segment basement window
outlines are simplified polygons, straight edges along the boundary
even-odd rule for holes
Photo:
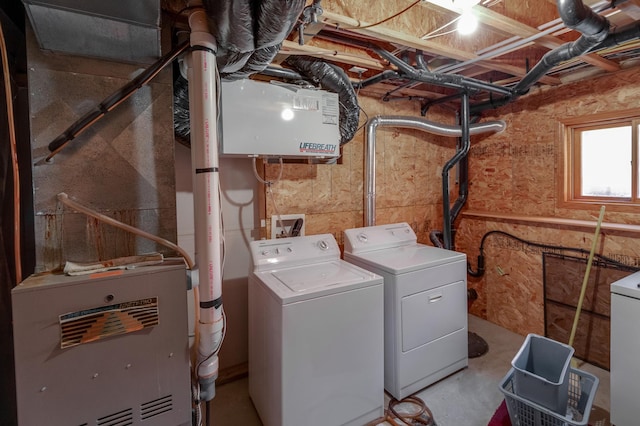
[[[603,113],[591,116],[571,118],[560,123],[563,159],[559,169],[562,185],[560,200],[561,207],[578,208],[586,208],[596,205],[605,205],[621,211],[635,211],[640,204],[640,174],[638,170],[638,149],[640,126],[640,110],[633,110],[611,113]]]

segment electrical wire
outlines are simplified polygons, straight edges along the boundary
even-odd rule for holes
[[[256,161],[256,157],[253,157],[252,160],[253,167],[252,168],[254,175],[258,181],[266,186],[267,193],[272,203],[276,217],[277,223],[280,229],[284,230],[283,222],[280,213],[279,213],[275,199],[275,195],[273,191],[273,186],[280,181],[283,171],[284,166],[282,157],[279,158],[280,168],[278,176],[275,181],[269,181],[262,179],[259,175],[257,171]]]
[[[421,39],[425,40],[436,37],[440,35],[443,35],[448,34],[455,31],[448,32],[441,34],[435,34],[437,33],[441,30],[453,24],[459,20],[460,20],[461,16],[459,16],[438,28],[420,37]]]
[[[504,231],[497,230],[493,230],[484,234],[481,240],[479,250],[478,263],[483,265],[478,267],[478,272],[474,272],[470,269],[470,265],[468,262],[468,272],[473,276],[481,276],[484,271],[484,246],[488,237],[492,235],[501,235],[515,240],[523,244],[548,250],[576,252],[585,255],[589,255],[589,251],[582,248],[571,247],[540,243],[535,242],[524,239]],[[623,263],[609,257],[596,253],[593,255],[601,261],[614,265],[638,270],[639,269]]]
[[[14,249],[15,279],[17,284],[22,282],[21,242],[21,223],[20,200],[20,184],[15,125],[9,65],[4,31],[0,22],[0,48],[2,52],[2,65],[6,104],[10,143],[13,184],[13,195],[14,215],[13,219],[14,227]]]
[[[345,27],[341,27],[344,29],[364,29],[373,27],[382,24],[391,20],[397,17],[406,12],[410,9],[415,6],[423,0],[416,0],[416,1],[408,6],[402,10],[382,20],[375,23],[370,24],[363,26],[357,25],[359,26]]]
[[[421,425],[428,426],[437,426],[433,415],[431,411],[426,405],[423,400],[416,396],[411,395],[401,400],[393,398],[390,401],[383,417],[368,423],[364,426],[377,426],[382,423],[387,423],[393,426],[417,426]],[[417,408],[410,412],[400,412],[395,408],[403,404],[409,404]]]

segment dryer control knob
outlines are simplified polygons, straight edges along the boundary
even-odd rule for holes
[[[318,247],[322,250],[326,250],[330,247],[329,246],[326,241],[322,240],[321,239],[318,243]]]
[[[263,250],[261,254],[265,256],[269,254],[269,251],[267,250]]]
[[[366,234],[359,234],[357,238],[358,238],[358,240],[364,243],[366,243],[368,240],[368,238]]]

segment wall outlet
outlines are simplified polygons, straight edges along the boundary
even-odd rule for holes
[[[305,214],[288,214],[286,215],[273,215],[271,218],[271,239],[290,237],[293,236],[301,236],[305,235]],[[295,225],[299,219],[302,221],[300,229],[296,229]]]

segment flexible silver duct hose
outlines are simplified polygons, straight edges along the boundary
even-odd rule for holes
[[[365,183],[364,187],[365,195],[364,226],[371,226],[375,225],[375,156],[376,134],[377,128],[382,127],[410,128],[442,136],[451,137],[459,137],[463,134],[460,126],[446,125],[415,117],[391,116],[377,116],[370,119],[367,123],[366,129],[365,150]],[[506,127],[505,122],[501,120],[482,123],[472,124],[469,129],[470,135],[473,135],[490,132],[502,132]]]

